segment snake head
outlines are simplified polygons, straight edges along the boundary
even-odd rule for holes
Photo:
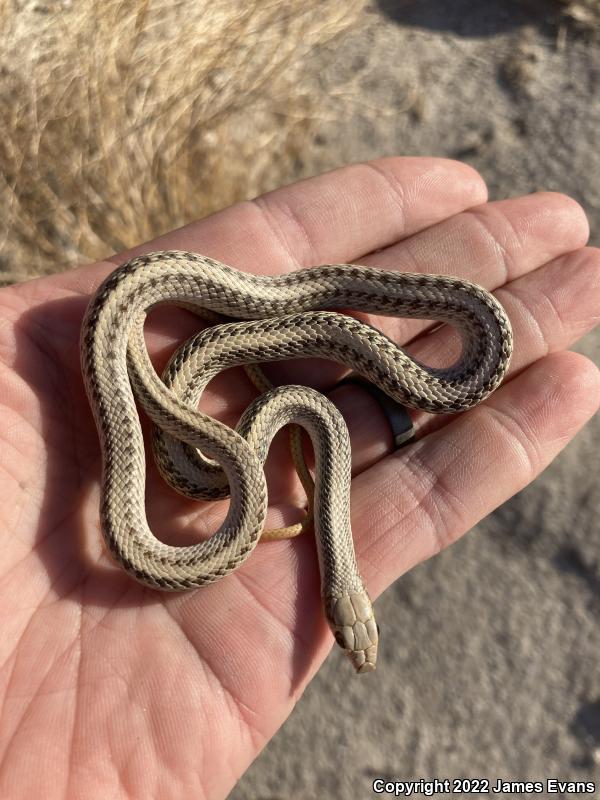
[[[325,604],[327,619],[336,641],[346,652],[356,671],[362,673],[375,670],[376,666],[378,635],[378,627],[376,623],[371,602],[365,589],[357,592],[346,593],[338,597],[328,597]]]

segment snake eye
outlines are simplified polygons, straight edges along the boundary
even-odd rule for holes
[[[334,636],[335,640],[339,646],[343,649],[347,649],[346,644],[342,635],[340,631],[335,631]]]

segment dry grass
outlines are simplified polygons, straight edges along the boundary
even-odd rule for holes
[[[591,29],[596,29],[600,28],[600,0],[559,0],[563,8],[562,12],[566,17],[582,28]]]
[[[312,49],[341,33],[358,17],[365,0],[250,0],[243,4],[227,0],[79,0],[42,3],[29,0],[0,1],[0,204],[0,270],[18,274],[49,272],[126,248],[244,197],[251,196],[297,176],[299,156],[310,138],[310,120],[324,100],[306,58]]]

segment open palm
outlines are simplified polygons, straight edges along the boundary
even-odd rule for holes
[[[390,158],[343,168],[235,206],[112,260],[0,290],[0,577],[1,651],[0,798],[223,797],[291,711],[333,643],[321,611],[316,555],[311,537],[260,545],[242,568],[223,581],[188,594],[163,594],[139,586],[109,560],[101,540],[98,515],[100,464],[98,439],[82,385],[78,348],[79,326],[91,292],[115,265],[140,252],[166,248],[194,250],[248,271],[270,274],[318,264],[355,262],[389,269],[457,275],[477,282],[496,292],[514,325],[515,351],[506,383],[483,405],[459,416],[444,418],[415,413],[418,441],[393,453],[390,432],[378,405],[362,388],[350,384],[335,389],[341,370],[312,360],[272,369],[276,382],[306,382],[328,391],[346,416],[353,443],[352,521],[361,572],[373,598],[409,568],[448,545],[531,480],[554,458],[596,409],[600,401],[599,372],[586,358],[564,350],[598,321],[600,252],[584,246],[589,232],[582,209],[571,199],[550,192],[488,204],[483,180],[467,166],[440,159]],[[194,504],[169,491],[150,468],[147,515],[155,533],[170,544],[187,544],[215,530],[224,514],[224,504]],[[447,363],[457,351],[457,338],[447,330],[414,320],[370,319],[425,363]],[[268,466],[271,527],[299,520],[303,497],[282,437],[277,437]],[[212,382],[202,408],[232,424],[256,393],[242,372],[235,371]],[[197,329],[199,321],[183,311],[161,310],[150,321],[148,343],[158,368],[177,344]],[[340,656],[340,680],[358,680],[345,660]]]

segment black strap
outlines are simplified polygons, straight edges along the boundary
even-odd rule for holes
[[[405,446],[415,438],[415,431],[413,423],[407,409],[387,395],[384,391],[374,384],[357,374],[351,374],[337,384],[336,388],[348,384],[353,384],[363,387],[379,404],[391,428],[396,449]]]

